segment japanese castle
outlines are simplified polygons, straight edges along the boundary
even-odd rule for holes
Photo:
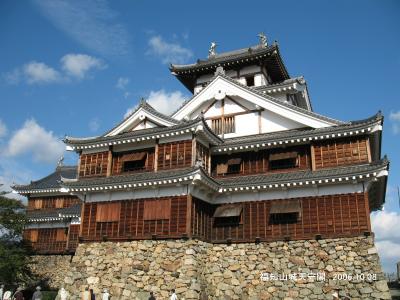
[[[381,209],[384,204],[389,162],[381,153],[383,115],[379,112],[362,120],[342,121],[314,112],[306,81],[303,77],[291,77],[282,59],[278,43],[268,44],[264,35],[260,35],[260,42],[255,46],[217,54],[216,43],[212,44],[207,58],[188,65],[170,65],[170,72],[193,94],[173,114],[165,115],[142,99],[132,114],[98,137],[65,137],[66,148],[80,155],[76,166],[65,166],[60,164],[52,174],[26,185],[14,185],[13,189],[28,198],[28,223],[23,236],[38,254],[55,254],[74,253],[79,244],[93,242],[117,242],[141,240],[195,239],[210,243],[231,244],[367,236],[371,234],[370,212]]]

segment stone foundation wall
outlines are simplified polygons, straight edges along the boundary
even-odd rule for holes
[[[380,265],[378,256],[371,237],[348,238],[302,241],[279,242],[252,244],[215,245],[196,240],[154,241],[137,241],[121,243],[105,242],[79,245],[69,270],[59,275],[65,275],[64,284],[76,300],[84,287],[89,286],[98,294],[103,288],[108,288],[114,299],[148,299],[148,291],[154,291],[157,299],[168,299],[169,292],[173,287],[176,291],[179,299],[250,299],[254,300],[273,299],[332,299],[331,293],[337,288],[342,295],[347,294],[353,299],[391,299]]]
[[[72,256],[70,255],[37,255],[31,257],[31,263],[29,267],[33,273],[43,280],[47,282],[50,288],[57,289],[64,284],[64,279],[66,272],[70,270],[71,266]]]

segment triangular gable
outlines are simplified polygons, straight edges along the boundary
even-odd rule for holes
[[[158,112],[146,102],[142,101],[136,110],[119,124],[103,136],[107,137],[116,135],[121,133],[135,130],[139,130],[156,127],[167,127],[175,125],[181,122]]]
[[[228,97],[238,97],[247,101],[255,105],[296,123],[304,127],[320,128],[343,124],[343,122],[326,117],[284,102],[267,95],[261,93],[241,84],[226,76],[218,75],[215,79],[176,112],[171,116],[179,121],[192,115],[192,114],[206,103],[210,103],[215,100],[219,101]]]

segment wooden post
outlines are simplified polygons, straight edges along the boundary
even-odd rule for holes
[[[371,163],[372,161],[371,153],[370,144],[370,140],[368,137],[366,140],[366,144],[367,152],[368,162]]]
[[[158,168],[158,161],[159,145],[159,141],[157,138],[155,148],[154,167],[154,171],[157,172]]]
[[[194,166],[196,161],[196,141],[194,133],[192,136],[192,161],[191,166]]]
[[[66,244],[66,249],[64,250],[68,250],[69,246],[70,237],[71,225],[71,223],[68,227],[67,239]]]
[[[81,219],[80,224],[79,237],[81,237],[83,232],[83,228],[84,214],[85,209],[86,195],[84,195],[84,199],[82,203],[81,210]]]
[[[107,171],[106,175],[107,177],[111,176],[112,170],[112,151],[111,146],[108,151],[108,156],[107,167]]]
[[[82,152],[80,152],[79,155],[78,162],[78,166],[77,171],[76,178],[80,178],[79,177],[81,166],[81,158]]]
[[[314,146],[315,145],[311,144],[311,167],[312,171],[315,171],[316,170],[315,157],[315,151]]]
[[[225,101],[223,98],[221,101],[221,121],[222,125],[221,123],[222,131],[222,138],[224,138],[225,130],[225,110],[224,112]]]
[[[187,197],[187,201],[186,218],[186,233],[189,238],[191,238],[192,237],[191,230],[192,209],[192,201],[193,203],[192,195],[188,194]]]
[[[366,213],[367,221],[368,231],[371,232],[371,228],[370,215],[369,200],[369,196],[367,191],[365,191],[364,194],[364,198]]]

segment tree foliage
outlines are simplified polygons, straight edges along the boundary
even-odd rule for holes
[[[13,285],[29,281],[30,273],[27,266],[29,261],[29,252],[22,239],[22,232],[26,222],[25,207],[23,203],[19,200],[6,197],[7,192],[0,193],[0,282]]]

